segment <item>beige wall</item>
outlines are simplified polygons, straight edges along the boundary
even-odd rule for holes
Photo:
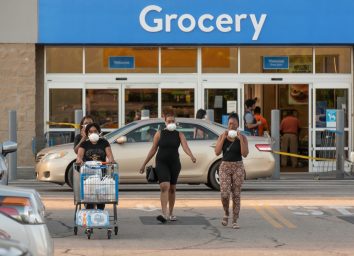
[[[0,113],[0,141],[8,140],[8,110],[17,110],[17,125],[18,131],[17,135],[18,141],[18,150],[17,159],[19,167],[34,166],[34,157],[31,150],[31,141],[35,133],[36,124],[35,120],[36,78],[36,48],[35,44],[0,44],[0,100],[1,104]]]

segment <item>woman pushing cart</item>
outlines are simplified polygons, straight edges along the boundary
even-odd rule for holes
[[[119,177],[118,176],[118,166],[114,160],[110,145],[104,138],[100,138],[101,129],[97,123],[92,123],[87,125],[85,131],[86,135],[89,139],[81,144],[78,152],[75,166],[74,179],[74,201],[76,206],[74,219],[75,219],[74,233],[76,236],[79,226],[85,227],[89,240],[94,228],[107,228],[107,237],[111,238],[112,228],[110,224],[110,220],[113,216],[115,234],[117,235],[118,231],[117,218],[118,190]],[[105,204],[112,204],[114,215],[110,217],[108,211],[105,211]],[[82,203],[86,204],[86,209],[81,209]]]

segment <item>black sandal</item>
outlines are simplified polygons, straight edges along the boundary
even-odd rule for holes
[[[159,221],[163,224],[164,224],[168,221],[167,220],[163,215],[159,215],[155,218]]]

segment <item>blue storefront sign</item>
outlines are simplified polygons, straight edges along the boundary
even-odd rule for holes
[[[335,128],[336,126],[336,116],[337,110],[335,109],[327,109],[326,112],[326,127],[329,128]]]
[[[268,69],[266,70],[273,69],[289,69],[289,57],[287,56],[264,56],[263,59],[263,69]]]
[[[109,69],[134,69],[135,67],[135,61],[134,57],[130,56],[110,56],[109,59]]]
[[[217,1],[195,0],[128,0],[38,0],[39,24],[38,42],[46,44],[152,44],[160,45],[173,44],[279,44],[354,44],[354,35],[352,28],[354,21],[354,0],[348,0],[295,0],[254,0],[250,1],[240,0],[221,0]]]

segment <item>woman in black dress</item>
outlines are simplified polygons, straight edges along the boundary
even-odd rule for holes
[[[164,223],[169,219],[171,221],[176,221],[176,218],[173,214],[175,199],[176,186],[181,167],[178,150],[178,149],[181,144],[184,151],[191,159],[194,164],[196,160],[188,146],[187,141],[183,133],[176,131],[175,117],[171,114],[167,114],[165,117],[166,128],[161,131],[156,132],[153,142],[153,145],[148,154],[146,159],[140,169],[140,173],[144,173],[146,164],[150,161],[157,152],[156,161],[156,171],[160,186],[160,198],[162,210],[162,215],[157,216],[157,220]],[[169,204],[169,210],[167,213],[167,204]]]

